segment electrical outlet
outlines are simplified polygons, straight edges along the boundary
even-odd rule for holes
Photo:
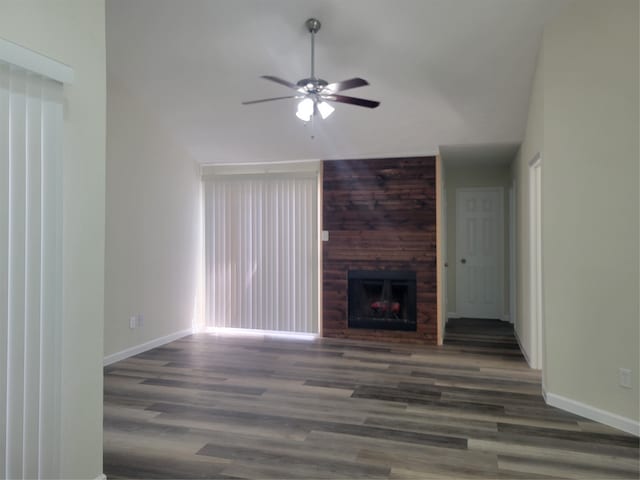
[[[631,381],[631,371],[630,369],[620,368],[619,371],[619,383],[621,387],[626,388],[632,388]]]
[[[129,320],[129,325],[130,329],[135,329],[137,326],[137,317],[135,316],[131,316]]]

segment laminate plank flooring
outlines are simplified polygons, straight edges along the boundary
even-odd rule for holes
[[[264,336],[192,335],[104,368],[104,470],[108,478],[324,479],[360,478],[401,479],[494,478],[498,479],[577,478],[607,479],[640,477],[638,438],[546,405],[542,398],[539,372],[528,368],[519,350],[510,325],[501,321],[449,320],[444,347],[372,343],[332,339],[305,340]]]

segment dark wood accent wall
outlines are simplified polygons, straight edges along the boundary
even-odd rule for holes
[[[437,344],[436,291],[436,204],[435,157],[416,157],[362,160],[324,161],[323,194],[323,230],[329,231],[329,241],[323,243],[323,316],[322,331],[324,336],[331,337]],[[368,269],[401,270],[416,270],[417,288],[417,332],[357,329],[347,328],[347,270],[364,270]]]

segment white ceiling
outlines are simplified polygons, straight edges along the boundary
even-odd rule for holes
[[[543,24],[564,5],[564,0],[126,0],[107,0],[107,64],[109,85],[124,89],[188,152],[200,163],[233,163],[436,154],[440,145],[518,144],[523,138],[528,101]],[[260,79],[259,75],[275,75],[294,82],[309,75],[310,44],[304,21],[313,16],[323,23],[316,37],[316,75],[330,82],[361,76],[372,85],[344,93],[381,101],[381,106],[374,110],[339,104],[330,119],[316,122],[312,130],[295,117],[295,99],[245,106],[240,101],[291,94],[288,88]]]

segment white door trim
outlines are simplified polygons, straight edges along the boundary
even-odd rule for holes
[[[543,369],[543,325],[544,321],[543,314],[542,281],[542,224],[541,175],[542,159],[539,152],[529,161],[529,256],[530,286],[529,290],[530,300],[530,331],[531,345],[530,356],[532,368]]]
[[[448,213],[447,211],[448,207],[447,200],[446,179],[443,177],[443,183],[441,199],[442,236],[441,235],[442,246],[441,248],[443,263],[441,271],[442,278],[443,300],[444,323],[443,328],[443,333],[449,318],[456,318],[451,316],[448,310],[449,309],[448,274],[449,267],[448,250]]]
[[[516,215],[517,207],[516,181],[514,179],[509,190],[509,280],[509,321],[515,325],[515,322],[517,309],[516,305],[517,299],[517,237],[517,220]]]
[[[459,280],[458,272],[460,259],[460,250],[459,246],[460,242],[458,223],[459,219],[458,217],[460,201],[460,194],[467,192],[493,192],[498,193],[498,220],[496,224],[496,229],[500,232],[496,237],[498,240],[498,266],[497,270],[498,274],[498,310],[496,318],[503,319],[504,315],[504,212],[504,187],[463,187],[455,189],[456,201],[456,258],[452,259],[455,263],[452,267],[456,269],[456,313],[468,318],[485,318],[485,315],[475,315],[462,312],[460,306],[460,300],[457,287]]]
[[[446,217],[445,206],[443,201],[444,187],[444,181],[442,160],[439,154],[436,157],[436,253],[437,278],[437,344],[442,345],[443,343],[446,313],[446,282],[447,278],[445,273],[444,260],[446,257]]]

